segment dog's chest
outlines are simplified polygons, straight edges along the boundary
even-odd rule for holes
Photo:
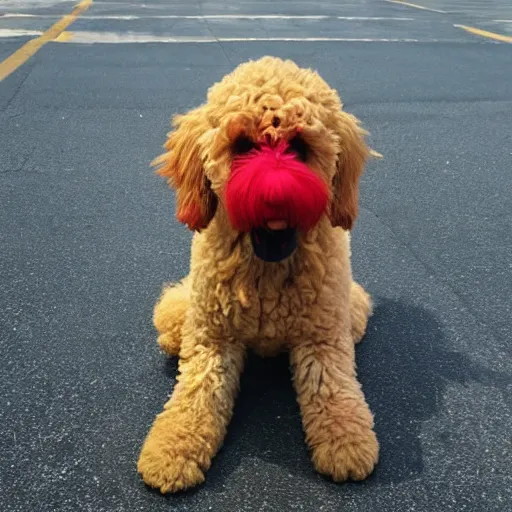
[[[263,276],[246,290],[246,295],[241,301],[239,297],[233,297],[231,312],[229,316],[229,322],[232,333],[236,338],[245,342],[259,351],[270,355],[282,349],[289,340],[299,336],[305,325],[308,325],[318,293],[311,279],[301,277],[294,279],[280,279],[278,275],[272,276]]]

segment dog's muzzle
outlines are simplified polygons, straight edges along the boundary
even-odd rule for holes
[[[234,159],[229,180],[225,192],[225,203],[230,220],[234,228],[241,232],[249,233],[256,256],[266,261],[277,262],[289,257],[297,247],[297,231],[307,232],[316,225],[326,210],[329,196],[327,187],[323,180],[291,151],[287,142],[283,141],[274,147],[264,145]]]

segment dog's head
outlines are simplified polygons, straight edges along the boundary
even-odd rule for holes
[[[349,230],[353,225],[358,211],[358,182],[370,152],[364,141],[365,133],[354,116],[344,112],[338,95],[315,72],[298,68],[294,63],[269,57],[244,64],[209,90],[207,104],[174,119],[174,127],[165,146],[167,152],[156,160],[159,171],[177,191],[177,218],[193,230],[205,229],[215,215],[228,220],[233,230],[252,234],[253,245],[260,243],[260,238],[268,235],[282,248],[293,239],[296,230],[303,231],[313,230],[323,216],[327,216],[333,226]]]

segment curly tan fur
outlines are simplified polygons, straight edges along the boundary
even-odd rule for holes
[[[166,145],[167,153],[158,159],[159,171],[177,190],[177,216],[194,230],[190,275],[181,283],[165,289],[155,308],[154,323],[160,334],[157,342],[166,353],[180,357],[178,382],[171,397],[155,420],[142,449],[137,467],[146,483],[164,493],[188,488],[204,481],[204,474],[221,445],[230,419],[247,348],[269,356],[288,349],[306,437],[315,469],[337,481],[363,479],[373,470],[378,458],[378,444],[373,429],[373,418],[356,377],[353,345],[362,339],[371,310],[370,297],[351,276],[349,232],[357,215],[358,181],[369,153],[357,119],[343,111],[339,96],[315,72],[297,67],[294,63],[268,57],[242,65],[210,89],[206,104],[178,118]],[[299,132],[308,147],[308,166],[330,186],[331,208],[312,231],[300,235],[298,247],[292,256],[278,263],[267,263],[255,258],[249,237],[232,229],[221,197],[229,175],[234,140],[243,133],[250,137],[290,138]]]

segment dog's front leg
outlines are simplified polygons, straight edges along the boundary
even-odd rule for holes
[[[192,329],[185,329],[181,350],[178,382],[170,399],[165,406],[164,411],[157,416],[143,446],[138,463],[138,469],[146,483],[164,493],[178,491],[195,485],[204,481],[204,473],[209,467],[212,459],[222,444],[231,415],[242,369],[245,349],[240,343],[232,340],[213,340],[205,331],[196,327]]]
[[[378,459],[378,444],[373,428],[373,418],[356,377],[354,355],[354,344],[348,331],[339,341],[319,338],[313,341],[302,341],[291,348],[291,359],[294,370],[294,382],[302,415],[307,444],[311,448],[314,466],[319,472],[330,476],[336,481],[343,481],[348,479],[359,480],[363,479],[371,473]]]

